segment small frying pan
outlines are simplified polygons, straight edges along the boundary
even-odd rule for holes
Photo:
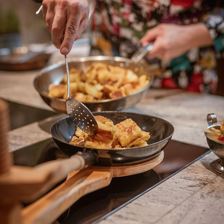
[[[157,156],[166,145],[171,138],[174,131],[174,127],[167,121],[163,119],[157,117],[146,115],[134,113],[120,112],[97,112],[93,115],[101,115],[106,117],[112,120],[115,124],[120,122],[128,118],[130,118],[136,122],[141,129],[145,131],[150,132],[151,136],[148,142],[148,146],[141,147],[117,149],[98,149],[82,147],[75,146],[69,143],[75,132],[77,127],[75,122],[69,117],[64,118],[60,120],[53,125],[51,129],[51,133],[54,140],[64,153],[70,156],[76,153],[77,157],[77,164],[81,159],[84,164],[81,168],[94,164],[106,166],[121,165],[126,165],[138,163],[148,160]]]

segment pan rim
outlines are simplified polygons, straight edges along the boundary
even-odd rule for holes
[[[161,120],[166,123],[168,124],[171,129],[170,134],[165,138],[161,140],[147,145],[142,147],[123,148],[117,148],[105,149],[101,149],[85,147],[77,146],[61,140],[53,136],[53,134],[52,134],[54,126],[58,124],[60,122],[68,118],[71,118],[68,116],[66,116],[60,119],[51,126],[51,134],[52,138],[62,143],[67,144],[72,147],[74,147],[80,150],[85,151],[83,150],[96,151],[96,150],[108,152],[106,151],[115,152],[116,152],[136,150],[142,150],[146,149],[155,145],[166,141],[172,138],[174,131],[175,130],[173,125],[168,121],[162,118],[155,116],[148,115],[143,113],[128,112],[116,111],[103,111],[101,112],[93,112],[94,115],[101,114],[105,114],[118,113],[123,114],[140,115]]]

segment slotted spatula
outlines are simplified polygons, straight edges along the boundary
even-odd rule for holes
[[[98,128],[97,122],[96,121],[91,111],[83,104],[72,97],[71,98],[70,83],[70,74],[69,67],[67,59],[67,57],[65,54],[65,60],[67,79],[67,90],[66,109],[67,113],[74,121],[80,129],[84,131],[90,135],[94,135],[96,132]]]

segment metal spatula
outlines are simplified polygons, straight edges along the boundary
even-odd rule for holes
[[[89,109],[83,104],[75,99],[71,97],[70,84],[70,75],[68,63],[67,58],[67,56],[65,56],[65,60],[67,79],[67,90],[66,109],[67,113],[74,121],[80,129],[84,131],[90,135],[94,135],[96,132],[98,128],[98,127],[97,123],[93,115]]]
[[[134,54],[131,58],[131,60],[135,62],[136,63],[140,61],[142,58],[143,60],[143,57],[153,49],[153,44],[149,43],[151,44],[147,44],[146,46],[142,47],[136,52]]]

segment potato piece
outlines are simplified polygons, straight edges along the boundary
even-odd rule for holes
[[[78,89],[77,83],[73,82],[74,83],[70,83],[71,96],[72,95],[73,97],[76,93]],[[66,87],[67,89],[67,84]]]
[[[132,70],[128,70],[126,74],[125,81],[127,83],[138,82],[138,77]]]
[[[78,127],[76,130],[75,135],[75,136],[84,138],[85,140],[88,136],[89,135]]]
[[[129,143],[128,147],[141,147],[147,145],[147,142],[150,138],[150,133],[145,131],[141,131],[141,137],[140,137],[136,139],[130,143]]]
[[[104,71],[99,71],[97,74],[97,79],[100,84],[104,84],[108,82],[109,79],[110,81],[110,75],[111,75],[109,71],[103,70]]]
[[[136,140],[132,143],[128,145],[128,148],[137,147],[143,147],[148,145],[146,141],[145,141],[140,138]]]
[[[220,128],[221,134],[224,135],[224,121],[222,121]]]
[[[78,70],[74,68],[71,68],[70,71],[70,80],[71,84],[73,82],[80,82],[81,78],[80,73],[82,73]],[[67,75],[64,75],[63,82],[65,85],[67,82]]]
[[[105,95],[110,96],[108,95],[116,89],[112,86],[110,85],[105,84],[107,85],[104,85],[103,90],[102,90]]]
[[[96,116],[95,117],[98,125],[98,129],[100,130],[107,131],[113,134],[115,130],[115,127],[112,121],[109,119],[103,116],[98,115]]]
[[[99,90],[99,86],[94,86],[87,83],[85,83],[85,92],[89,95],[93,96],[94,98],[99,99],[102,97],[103,93]]]
[[[104,149],[110,149],[111,148],[111,144],[101,143],[103,142],[97,141],[89,141],[89,140],[85,142],[85,147],[91,148]]]
[[[118,139],[122,147],[125,147],[133,141],[138,138],[141,137],[141,130],[135,122],[131,119],[127,119],[117,124],[116,125],[116,136]]]
[[[116,90],[110,93],[109,95],[111,99],[115,99],[120,98],[125,96],[124,89],[120,88],[119,90]]]
[[[49,87],[49,94],[48,92],[49,97],[58,98],[63,98],[64,95],[66,91],[66,86],[61,84],[57,85],[51,84]]]
[[[80,82],[78,83],[77,84],[77,91],[84,93],[86,93],[85,88],[85,82]]]
[[[73,137],[70,143],[77,146],[84,146],[85,144],[85,139],[81,138],[83,137],[78,137],[74,136]]]
[[[127,147],[140,147],[148,145],[147,142],[150,138],[150,133],[143,131],[141,131],[141,137],[136,139],[127,145],[129,146]]]
[[[122,92],[126,95],[131,95],[129,94],[133,93],[133,86],[129,83],[127,84],[126,84],[120,88]]]
[[[81,102],[85,102],[86,98],[86,95],[80,92],[77,92],[74,98],[79,101]]]
[[[78,127],[76,130],[75,134],[72,139],[71,142],[72,144],[80,146],[84,146],[85,142],[88,137],[88,134],[83,131]]]
[[[95,102],[96,100],[93,96],[89,95],[85,95],[85,98],[83,102]]]
[[[122,147],[119,142],[118,138],[114,136],[114,138],[112,144],[112,148],[122,148]]]
[[[93,139],[94,141],[98,141],[104,143],[109,144],[111,145],[113,141],[113,135],[112,131],[108,131],[102,130],[99,129]]]
[[[147,84],[148,83],[147,76],[145,75],[141,75],[139,79],[139,82],[140,86],[143,86]]]

